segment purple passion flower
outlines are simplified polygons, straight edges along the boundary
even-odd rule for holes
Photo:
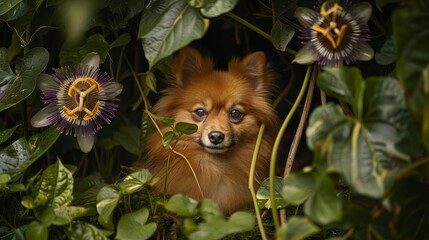
[[[347,65],[355,61],[368,61],[372,59],[374,52],[370,45],[366,42],[369,40],[369,30],[367,23],[371,16],[372,12],[372,8],[369,3],[363,2],[351,5],[349,1],[343,0],[336,1],[334,0],[327,0],[319,6],[320,12],[301,7],[296,9],[295,16],[303,27],[300,37],[303,41],[304,46],[299,51],[293,61],[302,64],[310,64],[316,61],[323,66],[341,66],[344,61]]]
[[[105,73],[99,71],[100,56],[96,53],[89,53],[80,63],[72,68],[64,68],[54,69],[55,73],[52,75],[42,74],[39,78],[37,83],[38,87],[42,92],[42,100],[46,106],[30,119],[33,127],[45,127],[51,125],[55,125],[59,131],[68,135],[73,134],[77,139],[80,148],[82,152],[88,152],[92,149],[94,142],[94,136],[101,127],[98,117],[102,119],[108,124],[114,116],[118,105],[112,102],[119,100],[116,97],[122,92],[123,86],[119,83],[112,81],[111,77]]]

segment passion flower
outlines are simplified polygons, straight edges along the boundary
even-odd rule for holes
[[[108,124],[114,116],[118,106],[114,102],[120,100],[116,98],[122,91],[123,87],[120,83],[114,82],[110,76],[99,70],[100,56],[96,53],[90,53],[82,60],[80,64],[73,67],[69,67],[54,69],[55,73],[51,75],[43,74],[39,77],[37,84],[38,88],[42,91],[42,101],[47,105],[32,117],[31,121],[32,127],[45,127],[51,125],[56,126],[58,130],[67,135],[74,135],[77,139],[80,149],[84,152],[88,152],[92,149],[96,132],[102,128],[99,118]]]
[[[372,7],[368,2],[363,2],[351,5],[349,1],[343,0],[338,1],[332,0],[328,0],[318,6],[319,12],[306,8],[300,7],[295,11],[295,16],[303,27],[300,37],[303,41],[304,46],[299,50],[293,61],[302,64],[310,64],[316,61],[321,65],[326,66],[339,66],[344,63],[349,64],[355,61],[368,61],[372,59],[374,52],[370,45],[367,43],[369,39],[369,29],[367,23],[371,16],[372,12]]]

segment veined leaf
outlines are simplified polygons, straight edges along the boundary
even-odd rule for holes
[[[138,191],[142,189],[148,184],[149,184],[152,179],[152,174],[146,169],[142,169],[138,171],[133,173],[132,173],[126,177],[125,178],[119,185],[119,187],[124,194],[131,194]]]
[[[5,0],[1,2],[0,7],[0,16],[6,13],[15,6],[21,2],[23,1],[21,0]]]
[[[346,116],[338,106],[331,104],[318,108],[312,113],[307,130],[307,142],[309,147],[319,153],[321,157],[318,166],[326,169],[333,170],[342,174],[353,189],[362,194],[377,198],[381,198],[386,191],[385,180],[401,164],[406,164],[414,150],[415,146],[401,147],[408,144],[413,137],[412,122],[410,115],[406,106],[403,92],[399,82],[392,78],[384,77],[371,77],[366,79],[364,83],[354,83],[352,81],[363,82],[357,69],[343,67],[336,69],[328,69],[328,75],[322,75],[318,80],[319,86],[328,93],[358,107],[353,107],[354,113],[359,110],[361,117]],[[355,88],[365,85],[360,91]],[[328,80],[330,75],[332,79]]]
[[[238,0],[206,0],[202,1],[201,9],[201,13],[206,17],[211,18],[216,17],[232,10],[238,2]]]
[[[0,159],[3,159],[0,163],[0,173],[6,172],[11,175],[12,179],[16,179],[20,175],[39,158],[53,145],[60,135],[60,132],[53,127],[50,127],[40,134],[36,134],[32,136],[28,142],[23,138],[19,139],[13,143],[9,146],[5,148],[0,151]]]
[[[73,177],[71,172],[62,164],[60,160],[57,160],[56,164],[53,164],[43,171],[41,178],[38,180],[33,190],[33,194],[34,204],[35,207],[48,205],[55,209],[59,207],[68,206],[71,202],[73,198]]]
[[[110,239],[106,237],[101,230],[94,226],[94,225],[80,221],[77,221],[70,225],[69,227],[65,228],[65,232],[67,236],[70,240],[91,240],[95,239],[100,240],[106,240]]]
[[[135,211],[131,213],[124,214],[120,219],[118,223],[117,232],[115,239],[123,240],[138,239],[144,240],[150,238],[156,230],[156,223],[152,222],[148,223],[147,222],[149,216],[149,212],[146,208],[142,208],[142,209]]]
[[[201,38],[205,33],[209,24],[209,20],[203,18],[197,9],[192,7],[185,0],[160,0],[156,1],[152,1],[144,11],[140,23],[138,37],[141,38],[144,51],[146,58],[149,62],[149,68],[151,68],[160,60],[170,55],[179,49],[187,45],[193,40]]]
[[[0,54],[2,59],[0,60],[1,64],[0,75],[0,111],[2,111],[13,106],[28,97],[35,89],[37,79],[40,74],[45,68],[48,62],[49,54],[45,48],[39,47],[30,50],[25,54],[23,58],[18,60],[15,66],[15,74],[6,70],[5,61],[7,61],[7,55],[5,49],[1,50]]]

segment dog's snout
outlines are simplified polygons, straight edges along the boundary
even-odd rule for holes
[[[224,139],[224,137],[225,137],[223,133],[219,131],[213,131],[208,134],[208,137],[211,143],[216,145],[222,143]]]

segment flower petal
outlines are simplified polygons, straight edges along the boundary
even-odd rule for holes
[[[311,45],[307,44],[299,50],[292,62],[293,63],[295,62],[299,64],[310,64],[316,61],[317,60],[317,56],[311,51],[310,46]]]
[[[374,55],[374,51],[370,45],[366,43],[361,43],[359,51],[356,51],[356,60],[364,61],[368,61],[372,59]]]
[[[99,67],[100,62],[100,58],[99,54],[95,52],[90,52],[92,53],[88,53],[83,59],[82,58],[81,65],[86,65],[90,66]]]
[[[304,28],[311,27],[313,24],[314,18],[320,15],[319,14],[319,13],[311,9],[302,7],[298,7],[295,12],[295,16],[300,23]]]
[[[359,18],[365,21],[366,23],[369,20],[372,14],[372,7],[370,3],[366,2],[361,2],[352,6],[350,9],[351,14],[356,18]]]
[[[102,90],[105,94],[107,96],[110,98],[113,98],[117,96],[121,93],[123,89],[123,85],[119,83],[115,82],[110,82],[102,85]]]
[[[48,126],[53,124],[55,119],[54,116],[58,114],[59,114],[58,110],[55,105],[48,105],[38,112],[31,118],[30,122],[33,127],[39,128]]]
[[[78,143],[80,148],[82,152],[86,153],[90,152],[94,144],[94,135],[78,135],[77,138]]]
[[[54,81],[52,76],[47,74],[41,74],[38,79],[37,81],[37,85],[38,87],[42,92],[55,89],[58,89],[58,83]]]

